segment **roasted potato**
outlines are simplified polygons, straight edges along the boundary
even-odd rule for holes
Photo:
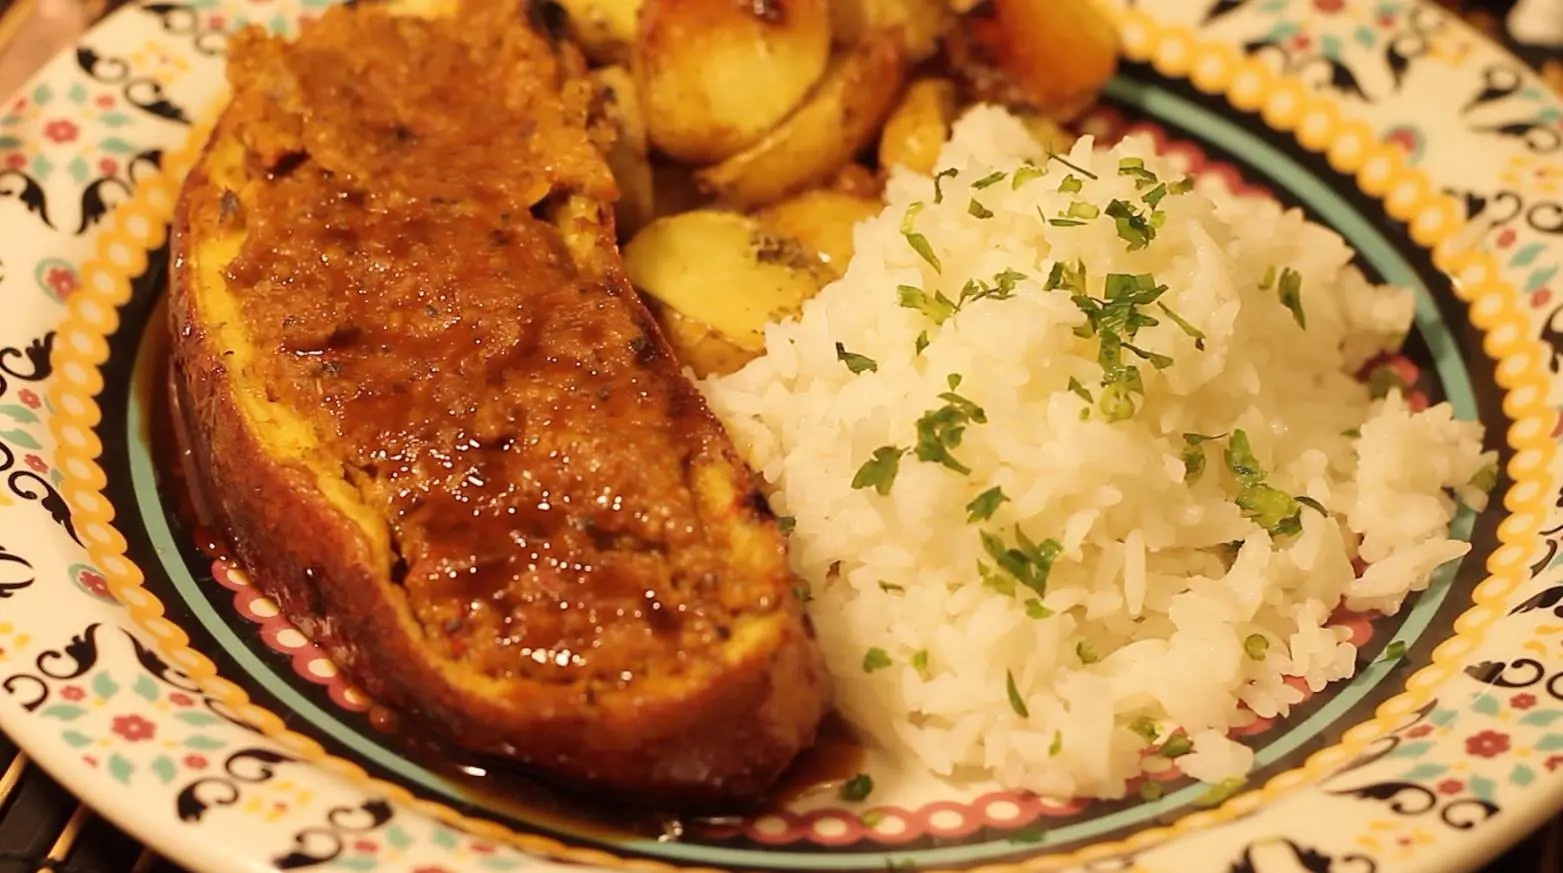
[[[905,78],[904,56],[898,35],[892,31],[877,31],[833,59],[824,79],[798,111],[756,144],[720,164],[700,171],[696,179],[719,200],[743,210],[766,206],[826,181],[871,142],[895,104]]]
[[[856,44],[867,34],[882,30],[899,30],[904,50],[909,61],[917,63],[930,57],[937,51],[940,39],[955,17],[945,0],[831,0],[831,9],[834,32],[838,44],[849,46]]]
[[[950,136],[956,110],[957,95],[954,83],[944,78],[925,78],[912,83],[885,124],[881,136],[878,157],[881,168],[888,169],[895,166],[904,166],[924,175],[933,175],[939,152]]]
[[[634,69],[653,145],[667,155],[690,163],[707,164],[725,160],[758,141],[797,107],[824,74],[830,53],[831,27],[828,0],[768,0],[764,4],[717,0],[644,0],[634,51]]]
[[[993,16],[976,29],[977,37],[988,44],[999,67],[1035,107],[1053,117],[1069,118],[1091,104],[1117,68],[1120,47],[1116,29],[1093,0],[993,0]]]
[[[798,312],[802,304],[833,278],[817,256],[794,241],[768,231],[757,219],[733,212],[699,210],[657,220],[635,236],[623,251],[625,269],[631,283],[656,303],[664,330],[679,359],[703,375],[734,371],[763,352],[765,325]]]
[[[593,74],[602,96],[603,112],[615,133],[614,141],[606,152],[605,157],[620,190],[620,196],[615,206],[618,228],[622,234],[632,235],[656,216],[656,195],[647,134],[634,83],[628,71],[622,67],[612,66],[595,70]]]
[[[827,189],[815,189],[785,200],[756,213],[755,217],[768,229],[781,236],[796,240],[805,248],[818,254],[828,270],[837,277],[844,274],[854,252],[853,230],[859,222],[878,215],[883,208],[882,202]]]
[[[555,0],[569,18],[570,34],[591,61],[601,64],[624,64],[629,62],[636,35],[638,18],[644,0]]]

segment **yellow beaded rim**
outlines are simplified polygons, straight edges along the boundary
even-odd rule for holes
[[[1507,468],[1514,484],[1503,498],[1508,515],[1498,527],[1499,546],[1487,560],[1488,577],[1475,587],[1472,606],[1454,623],[1454,635],[1434,649],[1431,663],[1408,678],[1403,692],[1379,706],[1372,718],[1348,729],[1339,743],[1312,754],[1304,763],[1212,809],[1193,812],[1174,823],[1063,853],[975,868],[984,873],[1050,869],[1149,849],[1175,837],[1233,820],[1335,772],[1430,701],[1482,644],[1488,627],[1505,613],[1506,602],[1526,580],[1555,485],[1550,469],[1556,450],[1550,431],[1553,411],[1546,406],[1548,347],[1529,334],[1517,287],[1505,280],[1493,254],[1459,244],[1466,226],[1458,202],[1438,190],[1422,171],[1408,164],[1400,148],[1380,143],[1367,123],[1344,118],[1336,101],[1224,44],[1202,41],[1191,27],[1162,25],[1141,9],[1115,11],[1127,59],[1147,63],[1169,78],[1184,78],[1206,94],[1223,95],[1238,109],[1259,114],[1273,130],[1293,133],[1304,148],[1323,155],[1334,170],[1355,177],[1362,192],[1383,202],[1388,215],[1407,224],[1414,242],[1431,251],[1435,266],[1453,279],[1456,295],[1469,305],[1470,322],[1485,334],[1484,352],[1496,362],[1495,379],[1505,393],[1503,411],[1513,422],[1505,437],[1515,453]],[[317,741],[287,728],[280,716],[251,702],[244,689],[218,675],[214,662],[191,647],[188,634],[164,616],[164,605],[143,586],[143,574],[126,555],[126,539],[112,526],[116,510],[102,492],[107,477],[96,461],[103,447],[94,429],[102,418],[95,398],[104,386],[99,368],[109,357],[108,337],[119,327],[118,308],[131,298],[131,278],[145,271],[149,253],[164,244],[182,180],[198,159],[210,127],[202,127],[181,150],[167,155],[161,171],[140,181],[133,198],[116,208],[90,259],[82,265],[83,288],[71,298],[57,337],[50,426],[64,479],[61,489],[92,562],[104,572],[110,590],[171,663],[292,755],[374,793],[482,838],[506,842],[529,852],[577,863],[652,871],[714,871],[619,855],[509,828],[416,796],[400,785],[374,778],[355,763],[330,754]]]

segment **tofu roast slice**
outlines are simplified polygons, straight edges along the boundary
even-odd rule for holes
[[[331,8],[289,43],[250,29],[230,44],[231,100],[181,195],[174,230],[171,389],[209,510],[252,580],[368,694],[412,726],[462,750],[511,760],[573,786],[663,803],[726,802],[760,796],[812,739],[829,706],[828,675],[787,566],[784,536],[727,436],[677,362],[621,270],[611,214],[617,188],[603,160],[592,90],[576,50],[534,27],[524,4],[473,1],[440,15],[403,16],[369,4]]]

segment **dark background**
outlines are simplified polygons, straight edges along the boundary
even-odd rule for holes
[[[13,744],[0,735],[0,873],[27,873],[51,869],[62,873],[183,873],[92,813],[23,756]],[[73,42],[82,31],[125,0],[0,0],[0,98],[17,89],[44,61]],[[1563,88],[1563,52],[1512,44],[1502,27],[1502,17],[1514,0],[1437,0],[1458,9],[1474,23],[1514,49],[1558,87]],[[1562,815],[1489,868],[1485,873],[1563,873],[1563,819]],[[1291,0],[1304,5],[1315,0]]]

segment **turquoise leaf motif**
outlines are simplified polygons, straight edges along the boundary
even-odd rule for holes
[[[136,147],[124,139],[119,137],[109,137],[99,143],[99,148],[105,152],[124,155],[134,155],[136,151]]]
[[[1353,34],[1353,38],[1357,43],[1365,48],[1371,49],[1376,45],[1377,39],[1373,29],[1365,26],[1361,26],[1356,29]]]
[[[33,423],[38,421],[37,415],[31,410],[24,406],[18,405],[6,405],[0,407],[0,416],[7,417],[21,423]]]
[[[1478,797],[1489,802],[1493,801],[1496,787],[1495,783],[1489,778],[1478,776],[1474,776],[1469,780],[1468,785],[1470,791]]]
[[[177,774],[177,766],[168,755],[160,755],[151,763],[150,768],[153,773],[162,783],[169,784]]]
[[[438,827],[431,834],[431,841],[434,845],[443,849],[452,850],[456,848],[458,841],[455,832],[447,828],[442,827]]]
[[[386,830],[384,835],[387,844],[396,849],[401,850],[405,849],[413,843],[412,837],[400,825],[392,824]]]
[[[1549,726],[1554,722],[1563,717],[1563,710],[1539,710],[1525,714],[1520,720],[1521,724],[1537,726]]]
[[[121,755],[116,753],[108,759],[107,768],[110,775],[116,781],[122,784],[128,785],[135,770],[134,764]]]
[[[88,174],[88,169],[85,160],[78,155],[67,164],[67,170],[73,181],[79,184],[83,183],[86,179]]]
[[[481,862],[481,866],[493,870],[507,870],[514,869],[517,865],[517,861],[509,858],[490,857]]]
[[[1563,749],[1563,734],[1548,734],[1535,744],[1536,749],[1542,751],[1551,751]]]
[[[92,742],[91,738],[80,732],[72,729],[63,731],[61,735],[62,740],[72,747],[78,749],[88,745]]]
[[[218,723],[219,719],[214,716],[204,712],[189,710],[178,712],[173,716],[178,720],[190,725],[198,727],[205,726],[209,726]]]
[[[64,721],[73,721],[86,713],[86,708],[73,704],[55,704],[44,708],[40,711],[40,715],[50,718],[55,718]]]
[[[32,93],[31,98],[33,103],[41,107],[46,105],[52,101],[54,94],[52,89],[46,82],[37,86]]]
[[[1500,704],[1498,700],[1491,695],[1483,693],[1477,696],[1472,702],[1470,707],[1472,711],[1485,715],[1494,716],[1499,712]]]
[[[77,82],[67,91],[67,97],[73,102],[79,104],[84,103],[87,97],[87,92],[85,88],[81,83]]]
[[[10,150],[19,149],[21,145],[21,140],[14,136],[0,136],[0,149]]]
[[[183,744],[188,748],[200,750],[213,750],[222,748],[226,745],[224,741],[210,736],[199,734],[188,737]]]
[[[1426,753],[1434,745],[1429,740],[1402,744],[1389,753],[1386,757],[1397,758],[1414,758]]]
[[[119,128],[131,123],[131,118],[124,113],[116,111],[112,111],[97,116],[97,121],[111,128]]]
[[[365,871],[374,869],[378,862],[373,855],[353,855],[336,859],[333,863],[334,866],[352,870]]]
[[[1527,281],[1524,289],[1526,293],[1532,293],[1542,288],[1556,276],[1558,268],[1554,266],[1538,270],[1532,273]]]
[[[23,430],[0,431],[0,438],[13,445],[28,449],[37,450],[41,449],[41,444],[32,436]]]
[[[119,687],[108,673],[99,673],[92,681],[91,686],[94,693],[105,700],[111,699],[119,692]]]
[[[1338,36],[1332,35],[1327,35],[1320,40],[1320,45],[1322,54],[1331,59],[1339,59],[1342,52],[1342,43]]]
[[[140,675],[132,686],[132,692],[148,702],[155,702],[159,696],[159,689],[157,683],[146,675]]]
[[[1402,778],[1408,781],[1421,781],[1431,779],[1441,775],[1447,771],[1447,766],[1434,763],[1421,763],[1411,769]]]
[[[1511,784],[1524,787],[1534,781],[1535,773],[1529,766],[1522,764],[1517,764],[1508,777]]]
[[[1437,709],[1430,713],[1427,718],[1427,722],[1436,727],[1447,727],[1455,722],[1458,717],[1458,712],[1454,710]]]
[[[1529,267],[1547,248],[1543,243],[1533,243],[1518,250],[1511,259],[1510,266],[1517,268]]]

